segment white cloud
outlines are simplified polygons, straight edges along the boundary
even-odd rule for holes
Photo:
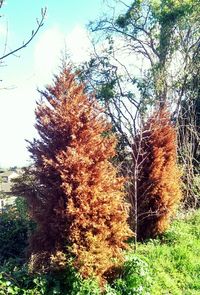
[[[90,54],[91,48],[91,42],[90,42],[87,30],[83,27],[79,25],[76,25],[73,30],[67,35],[65,39],[66,45],[68,51],[71,56],[72,61],[76,63],[80,63],[88,59]]]
[[[35,47],[34,57],[35,77],[36,83],[40,86],[51,82],[52,75],[57,72],[61,61],[62,55],[62,51],[66,49],[70,56],[71,60],[75,63],[79,63],[89,58],[89,53],[91,46],[87,32],[85,28],[77,24],[68,34],[64,34],[58,27],[53,27],[46,30],[40,37]]]
[[[36,45],[34,55],[34,65],[35,69],[36,81],[40,86],[44,84],[49,83],[51,80],[52,75],[59,64],[59,60],[61,56],[61,51],[63,47],[65,39],[63,34],[57,27],[53,27],[53,28],[48,29],[42,34],[41,34],[39,39]]]
[[[11,90],[1,90],[1,101],[0,116],[0,134],[1,138],[0,153],[0,166],[7,167],[15,165],[21,166],[26,164],[29,157],[28,153],[26,149],[27,144],[24,139],[32,140],[33,136],[36,134],[33,126],[34,124],[34,110],[35,106],[33,98],[35,95],[35,91],[28,85],[24,87],[20,85],[18,88]]]

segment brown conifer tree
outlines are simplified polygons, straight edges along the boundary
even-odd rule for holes
[[[171,122],[169,113],[165,107],[152,115],[147,122],[142,131],[135,139],[133,146],[133,170],[137,172],[138,179],[135,182],[137,188],[134,193],[137,195],[136,207],[137,218],[135,218],[138,238],[143,239],[153,237],[164,232],[169,225],[171,217],[172,217],[181,199],[181,174],[177,165],[176,144],[176,132]]]
[[[126,247],[125,241],[132,234],[127,224],[127,214],[124,207],[124,193],[123,189],[124,179],[118,176],[116,168],[109,161],[115,154],[116,138],[110,132],[110,126],[102,115],[102,111],[93,97],[89,97],[84,92],[84,85],[77,82],[75,76],[68,69],[64,69],[59,76],[55,78],[54,85],[41,92],[43,100],[38,104],[36,111],[36,127],[39,133],[40,139],[34,140],[29,149],[35,162],[35,177],[40,183],[37,194],[33,194],[28,196],[32,217],[38,224],[37,230],[32,238],[30,247],[32,254],[33,268],[37,269],[38,265],[44,257],[43,268],[47,261],[59,265],[66,264],[66,253],[74,256],[74,264],[84,277],[95,275],[102,280],[105,273],[114,266],[115,261],[122,259],[122,249]]]

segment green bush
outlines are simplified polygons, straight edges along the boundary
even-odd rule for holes
[[[52,295],[56,294],[61,295],[100,295],[100,289],[97,282],[91,279],[84,280],[74,269],[74,268],[70,266],[64,271],[55,272],[47,274],[34,275],[28,274],[26,264],[22,267],[17,267],[13,265],[13,269],[11,270],[10,266],[4,265],[4,268],[0,268],[0,295],[10,294],[29,295],[27,294],[36,295]]]
[[[0,263],[2,263],[10,258],[14,258],[16,257],[20,258],[24,257],[24,251],[27,245],[27,236],[28,230],[27,225],[23,220],[16,218],[18,219],[12,219],[9,213],[5,213],[1,214],[0,219]]]
[[[149,292],[151,285],[151,278],[149,270],[148,265],[145,261],[131,253],[128,253],[126,259],[121,277],[117,279],[114,283],[113,287],[117,292],[117,294],[124,295],[145,295],[150,294]]]
[[[12,259],[24,260],[25,256],[25,251],[28,244],[28,237],[29,233],[34,227],[33,222],[30,221],[26,212],[25,204],[21,198],[17,198],[16,204],[7,208],[6,210],[0,214],[0,264],[4,264],[7,260]]]

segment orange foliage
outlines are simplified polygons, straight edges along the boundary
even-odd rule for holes
[[[93,97],[88,97],[84,92],[84,86],[76,82],[75,76],[68,70],[64,70],[59,77],[56,77],[53,87],[48,87],[42,94],[46,101],[39,103],[36,112],[37,123],[36,127],[40,136],[40,140],[35,140],[31,145],[30,150],[35,161],[36,171],[36,177],[40,183],[40,191],[37,196],[29,198],[32,214],[38,225],[37,233],[32,237],[31,246],[32,253],[39,257],[46,253],[45,259],[51,256],[54,263],[61,257],[60,265],[65,261],[63,254],[71,254],[75,257],[74,264],[84,277],[95,275],[102,280],[104,273],[114,266],[116,262],[123,260],[122,249],[126,247],[125,241],[132,233],[127,224],[127,214],[124,207],[124,178],[117,176],[117,170],[108,160],[115,155],[116,137],[110,134],[110,126],[106,121],[99,106]]]
[[[181,198],[181,191],[180,187],[181,181],[181,174],[176,162],[177,158],[176,151],[176,132],[170,121],[170,115],[165,108],[157,112],[151,117],[147,122],[143,130],[141,140],[141,149],[139,157],[139,165],[141,164],[139,171],[137,196],[138,202],[138,237],[142,239],[155,236],[164,232],[167,228]],[[135,140],[139,142],[139,136]],[[137,150],[132,149],[135,154]]]

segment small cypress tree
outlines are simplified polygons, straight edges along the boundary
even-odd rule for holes
[[[43,100],[37,105],[36,116],[37,120],[36,127],[39,133],[40,139],[34,140],[29,149],[35,162],[35,176],[39,183],[38,193],[28,197],[32,215],[38,226],[36,232],[32,238],[30,247],[33,259],[33,268],[36,270],[44,257],[43,266],[49,261],[60,266],[66,262],[65,254],[73,255],[75,266],[84,277],[96,276],[101,280],[106,272],[115,265],[115,258],[119,261],[123,259],[122,249],[126,247],[125,240],[132,234],[127,224],[127,215],[124,204],[123,178],[117,175],[117,170],[109,160],[115,155],[116,137],[110,133],[110,126],[106,121],[94,97],[87,96],[84,92],[84,85],[78,83],[74,75],[68,69],[64,69],[59,76],[55,78],[54,85],[41,92]]]
[[[138,169],[137,190],[137,211],[137,234],[139,239],[143,239],[153,237],[164,232],[169,225],[171,217],[172,217],[181,199],[181,174],[177,165],[176,142],[176,132],[171,122],[169,113],[164,107],[162,109],[152,115],[145,125],[140,135],[135,138],[135,142],[133,146],[133,168]]]

